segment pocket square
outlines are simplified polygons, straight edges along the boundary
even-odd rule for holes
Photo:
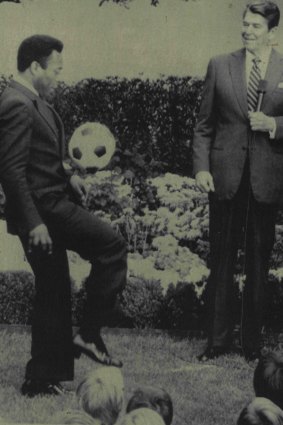
[[[278,88],[283,88],[283,82],[281,82],[278,84]]]

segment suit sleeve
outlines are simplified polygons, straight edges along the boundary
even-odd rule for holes
[[[29,149],[32,129],[31,124],[31,118],[27,106],[17,101],[8,103],[1,109],[0,122],[1,126],[0,133],[0,176],[3,187],[9,206],[12,206],[13,214],[19,226],[24,232],[28,232],[43,222],[33,201],[27,180],[26,174],[29,158]]]
[[[214,60],[212,58],[208,65],[207,73],[205,79],[201,105],[194,134],[193,143],[193,171],[195,176],[200,171],[209,171],[210,167],[209,163],[211,145],[215,135],[215,83],[216,77]]]
[[[274,117],[276,125],[276,128],[273,140],[283,140],[283,116],[278,116],[280,117]]]

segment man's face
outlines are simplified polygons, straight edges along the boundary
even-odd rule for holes
[[[270,31],[268,28],[268,23],[265,18],[258,14],[247,11],[243,19],[242,32],[242,37],[243,43],[247,50],[255,54],[259,54],[263,50],[269,45],[274,36],[275,28],[272,28]]]
[[[49,98],[52,94],[57,85],[57,80],[63,68],[63,64],[62,53],[60,53],[55,50],[53,50],[47,61],[46,68],[44,69],[39,65],[36,78],[34,82],[34,86],[38,91],[41,96],[45,98]]]

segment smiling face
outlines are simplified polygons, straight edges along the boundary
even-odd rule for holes
[[[277,27],[273,27],[273,28],[269,30],[268,25],[268,21],[264,17],[257,13],[253,13],[249,11],[247,11],[243,18],[242,33],[242,37],[243,43],[247,50],[256,55],[260,55],[262,51],[266,50],[266,47],[271,45],[271,42],[274,37]]]
[[[63,68],[63,64],[62,53],[60,53],[55,50],[53,50],[51,54],[47,60],[46,67],[42,69],[41,64],[37,63],[34,81],[34,86],[42,97],[46,98],[50,97],[57,85],[57,81],[60,74]]]

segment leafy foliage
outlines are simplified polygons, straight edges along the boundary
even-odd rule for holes
[[[133,327],[142,328],[153,327],[160,328],[160,316],[163,305],[163,297],[160,282],[156,282],[132,278],[129,281],[120,298],[120,302],[121,308],[124,314],[130,321]]]
[[[266,288],[266,296],[265,321],[267,329],[272,329],[276,331],[282,332],[283,314],[283,268],[279,268],[278,270],[271,270],[269,274],[269,280],[268,284]]]
[[[198,330],[203,328],[204,324],[204,306],[203,297],[199,298],[196,294],[195,288],[191,285],[183,283],[179,283],[176,287],[170,285],[164,299],[163,310],[161,314],[161,320],[162,326],[166,329],[189,329]]]
[[[14,271],[12,272],[0,272],[0,323],[15,324],[17,323],[26,324],[30,323],[31,318],[32,304],[34,293],[34,278],[31,273],[23,271]]]
[[[99,4],[97,5],[101,6],[105,3],[108,2],[106,3],[113,2],[111,3],[117,4],[123,6],[127,8],[129,7],[129,4],[134,0],[100,0]],[[158,6],[160,2],[159,0],[148,0],[150,5],[153,6]],[[0,0],[0,3],[3,2],[22,3],[22,0]],[[185,1],[190,1],[188,0],[182,0]],[[198,0],[194,0],[192,1],[196,1]],[[34,0],[29,0],[32,1]]]
[[[129,245],[129,283],[120,299],[120,306],[129,325],[140,327],[199,327],[203,313],[204,290],[208,273],[209,250],[208,233],[208,208],[207,197],[196,189],[194,180],[189,177],[191,173],[191,143],[196,117],[199,108],[202,81],[197,79],[169,77],[154,81],[135,79],[108,78],[104,80],[87,79],[73,86],[68,86],[62,83],[58,87],[54,103],[65,124],[68,142],[75,128],[87,121],[99,121],[110,128],[117,140],[117,150],[108,170],[85,176],[91,186],[88,198],[88,207],[90,211],[112,224],[117,231],[123,234]],[[3,275],[3,305],[1,321],[5,323],[27,323],[30,319],[31,288],[30,277],[20,273],[20,277],[8,274]],[[270,264],[274,270],[271,274],[271,283],[268,288],[268,297],[274,306],[275,316],[282,324],[282,275],[275,270],[283,266],[282,247],[283,229],[281,213],[276,228],[276,240]],[[84,287],[73,295],[73,319],[76,324],[80,321],[85,296]],[[0,80],[0,93],[10,80],[2,76]],[[0,214],[3,213],[4,197],[0,190]],[[267,323],[274,323],[272,317],[267,315]],[[239,271],[244,257],[240,252]],[[21,295],[17,300],[17,286]]]
[[[63,83],[58,87],[54,105],[62,118],[66,128],[67,140],[70,138],[75,128],[86,121],[97,121],[108,126],[117,139],[117,152],[113,159],[111,166],[113,168],[118,167],[131,173],[134,185],[149,175],[157,175],[162,172],[168,171],[189,176],[191,172],[191,158],[190,143],[192,139],[195,122],[200,103],[203,82],[199,79],[170,77],[153,81],[149,80],[134,79],[130,80],[114,77],[103,80],[86,79],[73,86],[67,86]]]

